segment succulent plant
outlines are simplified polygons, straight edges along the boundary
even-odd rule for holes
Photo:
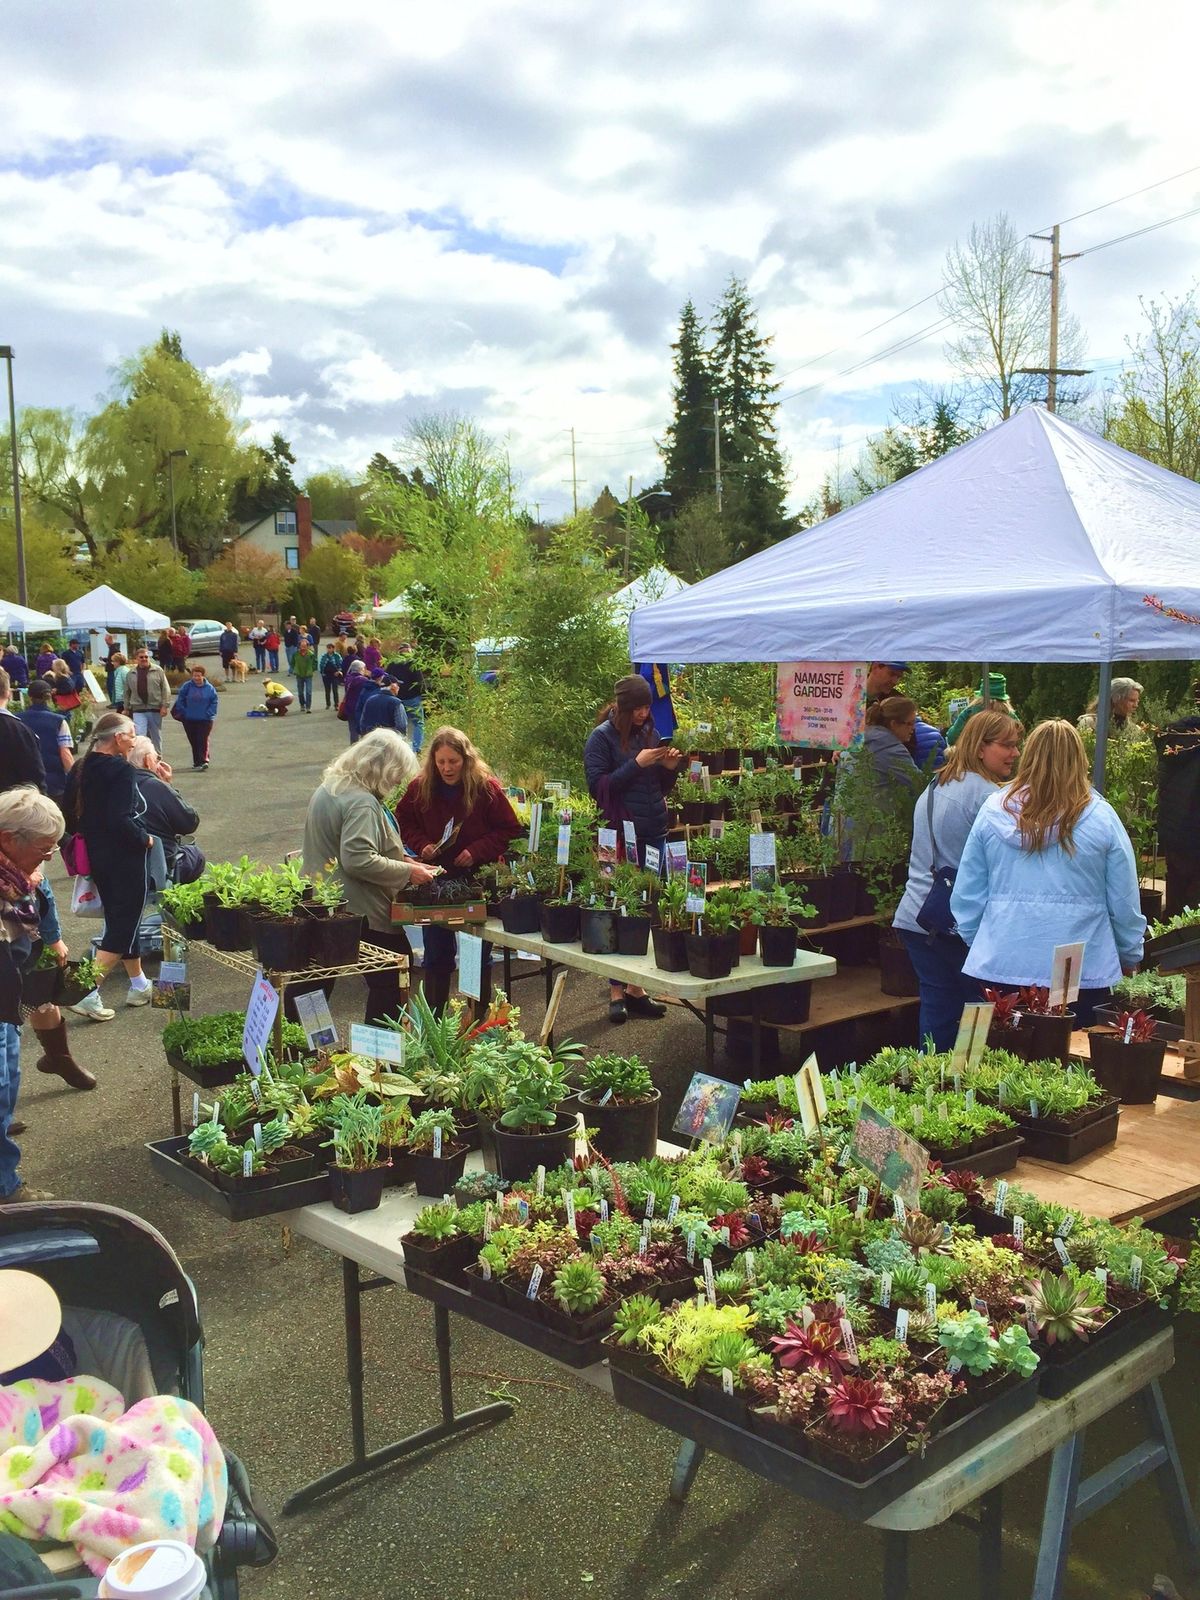
[[[1098,1280],[1085,1275],[1074,1282],[1067,1273],[1058,1275],[1046,1270],[1040,1276],[1025,1285],[1024,1302],[1028,1313],[1032,1315],[1039,1331],[1050,1345],[1075,1339],[1086,1342],[1088,1335],[1099,1327],[1103,1319],[1100,1313],[1104,1303],[1103,1291]]]
[[[553,1282],[553,1296],[564,1309],[575,1316],[595,1310],[606,1293],[605,1279],[590,1256],[580,1255],[564,1262],[555,1275]]]
[[[997,1341],[997,1358],[1000,1364],[1016,1372],[1022,1377],[1029,1377],[1039,1365],[1039,1356],[1032,1347],[1027,1331],[1019,1324],[1015,1323],[1010,1325],[1001,1332]]]
[[[826,1417],[831,1427],[837,1431],[853,1435],[888,1432],[892,1427],[895,1409],[894,1400],[887,1384],[863,1378],[846,1377],[829,1390]]]
[[[816,1372],[837,1380],[844,1370],[842,1355],[840,1328],[830,1322],[815,1321],[806,1329],[793,1321],[787,1324],[782,1335],[772,1336],[771,1347],[783,1368],[803,1372]]]
[[[755,1346],[752,1340],[740,1332],[729,1330],[718,1333],[713,1339],[704,1368],[711,1376],[720,1377],[723,1369],[729,1368],[737,1383],[742,1366],[760,1367],[764,1365],[770,1366],[769,1358]]]
[[[619,1345],[628,1346],[638,1343],[642,1330],[658,1321],[662,1315],[662,1307],[658,1301],[646,1294],[634,1294],[625,1299],[617,1309],[613,1324]]]
[[[941,1322],[938,1327],[938,1341],[951,1360],[955,1360],[973,1376],[979,1376],[996,1366],[998,1343],[991,1335],[987,1319],[976,1310],[969,1310]]]
[[[458,1234],[458,1211],[454,1205],[446,1202],[438,1202],[423,1209],[413,1222],[412,1232],[420,1238],[437,1243],[446,1241]]]

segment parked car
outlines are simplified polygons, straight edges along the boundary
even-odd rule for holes
[[[209,619],[183,619],[173,623],[174,629],[186,631],[191,641],[191,655],[219,654],[219,638],[224,631],[224,623]]]

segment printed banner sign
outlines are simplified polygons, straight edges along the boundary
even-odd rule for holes
[[[860,662],[789,662],[777,664],[776,704],[777,726],[781,742],[797,746],[825,749],[845,749],[862,739],[865,720],[865,693],[868,664]]]
[[[258,1076],[261,1070],[260,1051],[265,1053],[270,1043],[273,1027],[280,1003],[280,996],[273,986],[263,975],[260,969],[256,974],[254,985],[249,999],[243,1034],[243,1058],[252,1074]]]

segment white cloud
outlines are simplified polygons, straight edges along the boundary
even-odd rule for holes
[[[286,432],[304,470],[336,462],[357,470],[421,409],[466,409],[506,441],[527,494],[551,510],[570,503],[570,426],[585,496],[657,474],[654,440],[668,421],[671,337],[685,297],[707,312],[731,270],[749,279],[785,385],[780,427],[801,502],[867,430],[887,421],[889,387],[945,375],[937,334],[847,372],[938,319],[933,303],[870,331],[938,286],[945,249],[975,221],[1004,208],[1023,229],[1074,213],[1193,164],[1191,55],[1161,45],[1195,28],[1185,0],[1163,0],[1149,29],[1106,0],[994,0],[896,10],[879,0],[742,0],[734,26],[725,0],[668,0],[635,12],[599,1],[467,0],[440,10],[343,0],[334,19],[321,0],[216,0],[201,9],[98,8],[62,1],[10,0],[0,24],[7,111],[0,130],[0,337],[19,329],[21,402],[90,407],[116,361],[175,326],[192,358],[239,386],[253,435]],[[1195,220],[1070,265],[1069,294],[1095,357],[1113,359],[1138,323],[1137,293],[1181,292],[1190,283],[1200,227]],[[1193,177],[1070,224],[1063,247],[1076,250],[1187,208],[1200,186]]]

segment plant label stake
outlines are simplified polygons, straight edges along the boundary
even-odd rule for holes
[[[484,1223],[484,1234],[485,1240],[490,1239],[495,1223],[494,1211],[491,1202],[487,1201],[485,1204]]]
[[[536,1193],[539,1198],[544,1197],[545,1192],[546,1170],[544,1165],[539,1165],[536,1170],[535,1184],[536,1188]]]
[[[568,1189],[564,1195],[567,1227],[572,1234],[577,1234],[575,1198],[572,1190]]]
[[[960,1359],[956,1357],[951,1357],[947,1363],[947,1370],[950,1375],[956,1375],[962,1368],[962,1363]]]
[[[647,1254],[650,1240],[649,1227],[649,1223],[647,1219],[643,1224],[639,1239],[638,1252],[639,1257]]]
[[[696,1247],[696,1234],[693,1232],[689,1232],[686,1237],[686,1259],[689,1266],[694,1263]]]
[[[885,1310],[890,1307],[892,1284],[892,1273],[884,1271],[880,1279],[880,1304]]]
[[[557,835],[556,858],[556,866],[565,867],[569,864],[569,859],[571,832],[571,822],[560,824]]]
[[[536,1300],[543,1276],[543,1267],[537,1263],[532,1271],[526,1293],[526,1299]]]
[[[1136,1255],[1130,1255],[1129,1276],[1130,1287],[1135,1291],[1140,1291],[1143,1275],[1143,1259]]]
[[[492,1270],[490,1262],[485,1258],[480,1260],[481,1276],[486,1281],[490,1281],[492,1277]]]
[[[443,1148],[443,1129],[438,1125],[433,1132],[433,1156],[438,1159],[442,1158]]]
[[[849,1320],[843,1316],[839,1323],[847,1358],[852,1366],[859,1367],[859,1355],[855,1335]]]
[[[613,1094],[613,1090],[611,1084],[604,1092],[598,1104],[605,1107],[611,1099]]]
[[[600,1214],[602,1223],[607,1223],[610,1219],[609,1203],[606,1198],[601,1197],[600,1202]]]
[[[521,1199],[518,1202],[518,1212],[521,1223],[527,1221],[529,1214],[529,1206],[527,1200]]]
[[[1069,1266],[1071,1259],[1066,1244],[1061,1237],[1056,1236],[1053,1241],[1054,1247],[1064,1267]]]
[[[1025,1234],[1025,1220],[1022,1215],[1016,1214],[1012,1218],[1013,1226],[1013,1235],[1019,1245],[1023,1245]]]
[[[1092,1272],[1107,1293],[1108,1279],[1108,1271],[1107,1267],[1096,1267]]]
[[[897,1341],[902,1344],[908,1343],[909,1312],[907,1308],[901,1308],[897,1310],[895,1328],[895,1336]]]
[[[1062,1220],[1056,1229],[1056,1236],[1064,1239],[1068,1237],[1072,1231],[1075,1224],[1075,1214],[1069,1213]]]
[[[924,1287],[924,1295],[926,1315],[932,1320],[936,1315],[937,1305],[937,1293],[936,1286],[932,1283],[927,1283]]]
[[[678,1213],[680,1202],[678,1194],[673,1194],[669,1206],[667,1217],[668,1224],[673,1224]]]
[[[903,1198],[898,1192],[893,1194],[893,1207],[895,1220],[903,1226],[907,1220],[907,1209]]]
[[[262,1153],[263,1147],[263,1135],[261,1123],[257,1121],[253,1125],[253,1140],[256,1150]]]
[[[706,1257],[703,1262],[702,1269],[706,1296],[710,1305],[715,1306],[716,1302],[715,1283],[711,1259]]]
[[[743,1254],[744,1273],[747,1284],[752,1286],[756,1284],[754,1250],[746,1250]]]
[[[999,1217],[1005,1216],[1009,1184],[1007,1180],[999,1179],[996,1184],[994,1202],[994,1214]]]
[[[537,853],[540,842],[540,836],[543,807],[543,801],[532,801],[530,807],[530,827],[527,846],[527,854],[532,855]]]
[[[974,1296],[972,1302],[972,1308],[985,1318],[989,1318],[989,1310],[986,1300],[979,1296]]]
[[[815,1321],[815,1314],[811,1305],[807,1303],[802,1306],[801,1312],[802,1320],[802,1324],[805,1330],[811,1328]]]
[[[732,1372],[727,1366],[722,1369],[722,1387],[725,1395],[732,1397],[734,1392],[734,1385]]]
[[[644,1216],[646,1220],[653,1219],[655,1208],[655,1197],[653,1191],[647,1194]]]
[[[198,1127],[200,1122],[200,1095],[198,1090],[193,1094],[193,1105],[192,1122],[193,1128]]]

